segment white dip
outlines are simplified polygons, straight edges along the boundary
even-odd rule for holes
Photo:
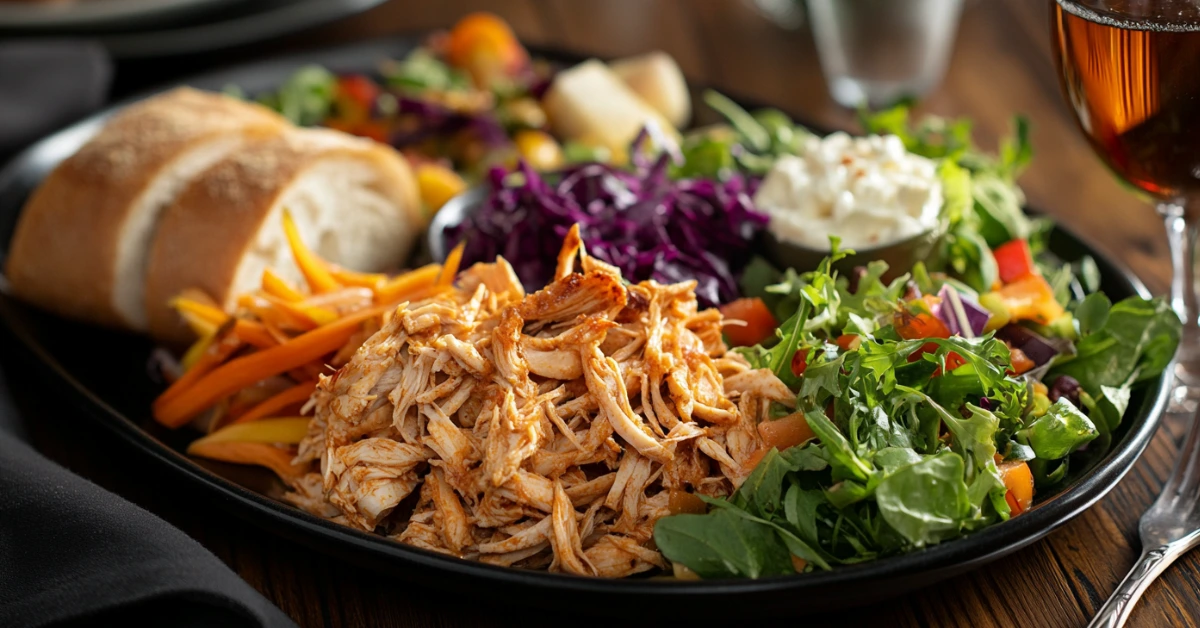
[[[935,162],[908,152],[899,137],[892,135],[855,138],[838,131],[824,138],[813,137],[807,141],[803,156],[784,156],[779,158],[762,182],[754,198],[755,205],[770,216],[769,228],[778,239],[820,250],[829,250],[829,235],[839,236],[843,247],[860,249],[890,244],[928,231],[936,226],[943,201],[941,185]]]

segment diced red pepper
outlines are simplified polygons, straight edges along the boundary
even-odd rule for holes
[[[354,74],[339,77],[337,87],[340,95],[367,111],[373,108],[380,92],[380,88],[369,78],[362,75]]]
[[[809,350],[806,348],[800,348],[793,356],[790,366],[793,374],[797,377],[802,377],[807,367],[807,358]]]
[[[936,352],[938,348],[938,344],[933,342],[927,342],[920,347],[920,348],[909,355],[907,359],[907,363],[912,363],[922,359],[922,356],[927,353],[932,353]]]
[[[967,364],[967,360],[956,352],[950,351],[945,356],[945,372],[951,372],[963,365]],[[943,372],[941,367],[938,367],[933,374],[932,377],[939,377]]]
[[[842,351],[850,351],[857,350],[861,345],[862,340],[860,336],[856,334],[842,334],[836,339],[836,343]]]
[[[998,247],[992,252],[996,261],[1000,278],[1003,283],[1010,283],[1027,275],[1033,275],[1037,273],[1027,241],[1023,239],[1015,239]]]

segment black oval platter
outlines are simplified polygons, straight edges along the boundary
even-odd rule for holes
[[[910,554],[824,572],[757,580],[684,582],[666,578],[604,580],[511,569],[469,562],[417,549],[318,519],[277,500],[283,488],[265,471],[192,460],[181,453],[193,435],[165,430],[150,420],[150,402],[162,387],[148,377],[146,363],[153,346],[147,339],[59,319],[18,302],[6,293],[0,294],[0,317],[28,354],[28,364],[56,384],[90,416],[141,452],[148,468],[172,474],[180,482],[228,512],[306,546],[376,570],[399,581],[463,591],[495,600],[628,616],[633,613],[706,616],[795,615],[859,605],[894,596],[955,576],[1025,547],[1095,503],[1121,479],[1149,443],[1167,399],[1166,378],[1155,380],[1135,394],[1111,450],[1051,495],[1041,495],[1033,511],[960,539]],[[277,86],[294,68],[317,62],[335,71],[373,71],[380,60],[404,55],[421,40],[417,35],[365,42],[248,64],[179,82],[215,91],[234,83],[251,94]],[[25,198],[60,160],[73,153],[120,104],[44,139],[21,154],[0,173],[0,242],[6,247]],[[1104,277],[1103,289],[1114,299],[1147,292],[1139,280],[1126,269],[1100,255],[1069,232],[1059,229],[1053,234],[1051,248],[1066,261],[1093,254]],[[576,56],[547,52],[544,56],[569,62]]]

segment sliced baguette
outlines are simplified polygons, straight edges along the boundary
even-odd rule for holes
[[[278,134],[286,127],[286,120],[265,108],[221,95],[181,88],[131,106],[115,116],[92,140],[60,165],[43,181],[23,210],[13,238],[5,271],[14,294],[28,301],[66,316],[102,324],[141,330],[147,327],[144,296],[146,255],[161,212],[193,178],[248,141]]]
[[[354,270],[369,271],[395,269],[405,262],[425,222],[413,174],[406,161],[389,147],[329,130],[299,128],[271,139],[251,144],[212,167],[192,183],[165,212],[150,253],[146,287],[146,307],[152,335],[163,341],[177,343],[191,339],[177,314],[169,306],[169,301],[188,288],[205,291],[227,310],[233,310],[237,297],[260,286],[263,269],[270,268],[286,279],[299,282],[302,276],[292,257],[282,226],[283,209],[289,210],[305,243],[325,259]]]

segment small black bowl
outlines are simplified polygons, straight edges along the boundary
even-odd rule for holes
[[[945,221],[940,221],[938,225],[928,231],[896,242],[869,248],[853,248],[854,253],[843,258],[834,264],[834,268],[843,274],[848,274],[854,267],[865,266],[871,261],[880,260],[888,264],[887,278],[891,278],[907,272],[919,261],[926,260],[935,249],[946,231]],[[831,252],[827,250],[818,250],[801,244],[779,239],[769,230],[765,230],[762,242],[764,256],[778,268],[791,268],[801,272],[815,269]]]

